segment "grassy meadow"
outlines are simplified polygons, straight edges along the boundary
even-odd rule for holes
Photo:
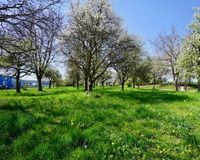
[[[14,90],[0,90],[0,160],[57,160],[61,159],[70,160],[161,160],[200,160],[200,94],[196,92],[179,92],[145,89],[127,89],[123,93],[119,87],[113,88],[96,88],[93,94],[86,94],[81,90],[70,88],[63,88],[47,89],[43,92],[38,92],[32,88],[17,95]]]

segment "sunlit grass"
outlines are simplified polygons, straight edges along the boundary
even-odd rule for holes
[[[30,89],[26,91],[22,91],[22,94],[16,94],[14,90],[4,91],[0,91],[0,159],[35,159],[39,160],[58,159],[115,159],[128,159],[126,160],[135,159],[175,159],[200,159],[200,94],[196,93],[191,93],[167,91],[136,89],[128,89],[122,93],[119,87],[113,88],[96,88],[93,94],[86,94],[79,90],[72,88],[67,88],[47,89],[43,92],[38,92],[34,89]]]

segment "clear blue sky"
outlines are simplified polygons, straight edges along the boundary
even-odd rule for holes
[[[123,18],[126,29],[131,33],[137,34],[142,37],[145,44],[146,50],[153,51],[149,42],[149,40],[155,38],[159,31],[160,32],[165,31],[169,32],[173,24],[177,30],[180,34],[184,34],[186,32],[189,22],[191,24],[193,12],[194,14],[193,8],[200,6],[200,0],[112,0],[113,6],[116,13]]]

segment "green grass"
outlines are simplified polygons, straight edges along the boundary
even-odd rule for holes
[[[157,84],[156,86],[155,84],[155,88],[156,90],[171,91],[175,91],[175,86],[171,84],[163,85],[162,86]],[[187,92],[193,92],[197,91],[197,88],[191,87],[192,86],[187,86]],[[153,89],[153,85],[141,85],[140,88],[143,89]],[[179,89],[180,91],[180,88]]]
[[[86,94],[79,90],[72,88],[59,88],[50,90],[46,89],[43,93],[32,89],[22,92],[22,94],[16,94],[14,90],[4,91],[0,91],[0,160],[19,160],[23,159],[42,160],[52,160],[56,159],[75,160],[93,160],[97,159],[130,160],[154,160],[158,159],[167,160],[200,160],[200,94],[193,92],[186,93],[167,91],[136,89],[129,89],[123,92],[118,88],[95,89],[93,94]]]

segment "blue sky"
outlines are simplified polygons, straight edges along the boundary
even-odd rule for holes
[[[131,33],[136,34],[142,37],[142,38],[145,43],[145,47],[149,52],[153,52],[153,49],[149,41],[150,39],[154,39],[158,33],[164,31],[169,32],[173,24],[177,30],[180,34],[184,34],[186,31],[189,23],[191,23],[193,14],[194,13],[193,8],[200,6],[200,0],[112,0],[113,6],[115,11],[119,16],[123,18],[125,28]]]

